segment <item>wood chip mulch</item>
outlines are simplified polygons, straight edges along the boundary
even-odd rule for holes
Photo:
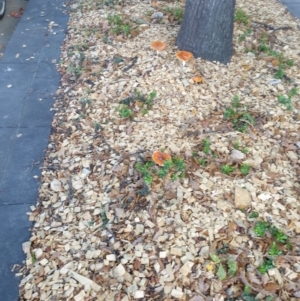
[[[68,5],[70,19],[67,37],[62,48],[61,61],[57,66],[62,76],[56,103],[51,135],[43,168],[38,201],[28,214],[33,223],[31,240],[22,246],[28,259],[17,275],[23,275],[20,287],[20,300],[124,301],[131,300],[216,300],[300,300],[300,110],[299,93],[289,97],[300,83],[300,22],[292,17],[282,5],[274,0],[237,0],[237,7],[250,17],[248,24],[236,19],[234,35],[234,55],[230,64],[226,65],[194,58],[183,66],[176,56],[175,40],[180,26],[180,12],[184,7],[184,1],[147,1],[79,0]],[[169,154],[173,165],[168,169],[153,162],[152,155],[156,150]],[[158,53],[149,46],[154,40],[162,40],[168,46]],[[235,118],[224,118],[230,108],[236,110]],[[227,167],[233,168],[232,172],[224,173]],[[117,27],[117,16],[123,21]],[[243,174],[241,167],[250,169]],[[239,101],[234,108],[233,98]]]

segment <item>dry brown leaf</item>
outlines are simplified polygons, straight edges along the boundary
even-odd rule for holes
[[[264,287],[264,289],[270,292],[273,292],[274,293],[281,288],[278,284],[273,282],[271,282],[267,283]]]

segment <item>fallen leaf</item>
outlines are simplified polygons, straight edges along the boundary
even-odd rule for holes
[[[10,12],[10,16],[15,18],[19,18],[23,15],[24,11],[24,8],[21,8],[17,11],[12,11]]]
[[[279,66],[280,62],[276,59],[275,60],[271,60],[273,61],[271,62],[274,67],[277,66]]]
[[[225,270],[222,264],[220,264],[217,272],[217,275],[220,280],[224,280],[225,279],[227,275]]]
[[[264,287],[264,289],[271,292],[275,292],[280,289],[280,287],[277,283],[271,282],[269,283],[267,283]]]

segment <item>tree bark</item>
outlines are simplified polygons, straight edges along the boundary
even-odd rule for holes
[[[199,57],[211,61],[218,61],[225,64],[230,62],[233,52],[233,47],[232,42],[234,23],[235,0],[187,0],[182,24],[176,40],[176,44],[180,50],[191,51],[195,57]]]

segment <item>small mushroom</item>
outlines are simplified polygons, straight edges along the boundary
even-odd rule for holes
[[[158,5],[158,4],[156,0],[152,0],[151,3],[152,8],[153,7],[157,7]]]
[[[202,76],[197,76],[192,78],[195,83],[201,83],[203,80]]]
[[[157,52],[164,50],[166,48],[166,44],[164,42],[157,40],[155,42],[154,40],[151,44],[151,48],[155,50],[156,50],[157,54],[159,53]]]
[[[184,51],[180,51],[176,53],[176,57],[181,61],[182,61],[183,65],[184,66],[186,62],[188,62],[192,57],[193,59],[193,54],[190,52]]]
[[[163,166],[165,161],[167,160],[171,160],[171,156],[169,154],[158,151],[155,151],[152,155],[152,160],[158,165]]]

